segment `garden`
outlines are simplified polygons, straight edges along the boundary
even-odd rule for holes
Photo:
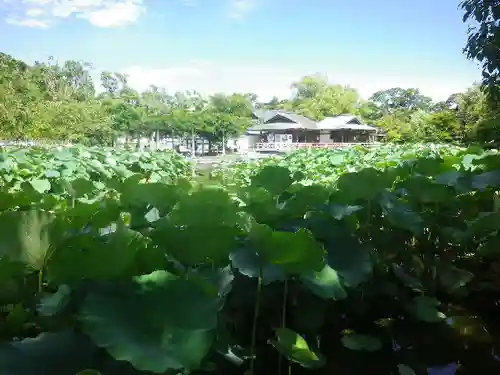
[[[279,157],[219,164],[211,172],[200,171],[182,156],[168,151],[138,152],[99,147],[9,148],[0,151],[0,371],[4,375],[53,375],[244,374],[248,375],[351,374],[409,375],[498,374],[500,370],[500,302],[500,156],[497,151],[435,144],[387,144],[373,149],[358,147],[340,150],[302,150]]]

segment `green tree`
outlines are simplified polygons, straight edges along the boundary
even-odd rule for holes
[[[290,110],[317,120],[321,120],[326,117],[349,113],[354,114],[357,110],[360,100],[357,91],[349,87],[329,84],[326,76],[318,75],[304,77],[299,81],[292,84],[292,88],[295,94],[292,100],[284,102],[277,106],[286,110]]]
[[[500,0],[465,0],[461,2],[461,7],[464,11],[463,21],[471,23],[474,25],[469,28],[469,35],[464,52],[469,59],[478,60],[482,65],[483,82],[492,102],[497,105],[500,98],[500,29],[499,25],[500,15]]]
[[[379,109],[384,114],[392,114],[398,111],[430,110],[432,103],[432,99],[419,93],[419,89],[413,88],[405,89],[397,87],[386,90],[379,91],[373,94],[370,99]]]

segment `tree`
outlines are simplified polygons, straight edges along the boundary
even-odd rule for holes
[[[37,62],[31,66],[0,52],[0,137],[7,139],[33,139],[103,144],[114,143],[118,137],[135,138],[138,143],[141,137],[156,135],[157,142],[162,134],[169,134],[174,145],[176,139],[181,138],[195,150],[197,139],[208,140],[209,147],[215,143],[226,144],[226,139],[240,134],[251,125],[252,108],[281,109],[295,112],[317,120],[342,114],[353,114],[386,130],[389,141],[406,142],[430,141],[435,142],[477,142],[494,145],[500,143],[499,110],[492,106],[491,98],[483,89],[483,85],[474,85],[465,92],[452,94],[446,101],[436,103],[413,88],[394,88],[377,92],[367,101],[361,101],[356,90],[351,87],[330,83],[327,77],[319,74],[306,76],[291,85],[293,93],[290,99],[281,100],[276,97],[267,103],[258,103],[256,95],[251,93],[219,94],[206,97],[195,91],[178,92],[169,94],[163,89],[153,85],[141,93],[129,86],[125,74],[104,71],[101,75],[101,86],[105,90],[97,95],[91,72],[91,64],[70,60],[59,63],[51,57],[47,62]]]
[[[497,103],[500,98],[500,30],[499,24],[500,16],[500,0],[464,0],[460,5],[464,11],[463,22],[471,22],[477,25],[469,27],[469,36],[465,47],[464,52],[469,59],[478,60],[482,65],[484,87],[486,88],[492,103]]]
[[[370,99],[379,109],[384,114],[392,114],[399,111],[430,110],[432,103],[432,99],[421,94],[418,89],[413,88],[405,89],[398,87],[396,88],[392,88],[387,90],[379,91],[373,94]]]
[[[276,107],[293,111],[316,120],[321,120],[326,117],[349,113],[355,113],[360,100],[357,91],[347,86],[329,84],[326,76],[320,75],[303,77],[300,81],[293,83],[291,87],[296,92],[292,100],[279,103]]]
[[[229,137],[240,134],[252,124],[251,113],[252,115],[252,103],[247,95],[235,94],[229,96],[219,93],[210,97],[208,106],[205,111],[205,121],[216,137],[216,139],[221,141],[223,153],[225,153],[226,142]]]

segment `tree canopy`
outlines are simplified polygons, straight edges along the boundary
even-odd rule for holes
[[[495,103],[500,99],[500,0],[465,0],[460,4],[464,12],[463,21],[473,24],[469,29],[469,34],[466,46],[464,52],[468,58],[476,60],[480,62],[482,66],[483,82],[488,93]]]
[[[471,31],[466,49],[467,56],[482,61],[484,82],[473,84],[466,92],[452,94],[447,100],[435,102],[416,88],[395,87],[376,92],[367,100],[363,100],[354,88],[331,83],[326,76],[318,74],[306,76],[291,84],[291,98],[285,100],[275,97],[264,103],[253,93],[215,94],[207,97],[195,91],[169,93],[166,89],[152,85],[142,93],[131,87],[126,76],[116,72],[103,71],[100,75],[100,82],[93,82],[92,64],[71,60],[58,64],[52,59],[46,62],[37,62],[31,66],[4,53],[0,53],[0,140],[49,140],[61,142],[69,141],[96,144],[113,144],[118,138],[135,139],[142,137],[164,136],[192,140],[202,137],[214,145],[242,133],[253,123],[252,110],[256,108],[276,109],[298,113],[315,120],[343,114],[357,115],[366,123],[376,126],[386,133],[388,141],[403,142],[477,142],[496,145],[500,144],[499,109],[492,104],[491,88],[498,84],[498,25],[498,10],[484,0],[466,0],[461,4],[466,13],[464,19],[474,18],[480,26]]]

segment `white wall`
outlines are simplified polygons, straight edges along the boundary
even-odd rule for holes
[[[239,151],[241,152],[245,152],[251,150],[255,144],[259,142],[260,136],[258,135],[242,135],[236,139],[236,145]]]

